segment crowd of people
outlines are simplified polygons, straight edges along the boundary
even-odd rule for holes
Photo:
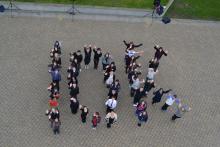
[[[84,69],[86,70],[90,68],[90,64],[93,52],[94,70],[98,70],[100,59],[101,59],[103,73],[104,75],[103,80],[104,86],[108,89],[107,98],[105,102],[106,108],[106,114],[105,119],[107,128],[111,128],[112,124],[114,124],[117,120],[117,115],[115,110],[118,102],[120,89],[121,88],[119,79],[117,79],[115,74],[116,66],[111,54],[108,52],[103,55],[102,53],[102,49],[95,46],[90,45],[86,45],[83,47],[84,57],[80,49],[78,51],[70,53],[70,58],[69,60],[70,64],[67,70],[67,76],[69,92],[70,102],[70,109],[72,114],[77,114],[78,110],[82,111],[81,112],[81,122],[86,124],[89,111],[88,106],[80,104],[78,95],[80,91],[78,77],[82,69],[81,65],[84,60]],[[154,56],[149,62],[147,75],[145,79],[140,79],[141,71],[141,64],[136,61],[143,55],[144,51],[137,51],[136,49],[144,44],[137,44],[137,45],[132,42],[127,43],[126,41],[123,41],[126,47],[125,52],[125,72],[127,75],[130,91],[130,96],[133,97],[133,105],[136,109],[135,114],[137,117],[139,127],[145,122],[147,122],[148,118],[147,107],[148,107],[147,103],[144,98],[148,97],[150,91],[156,87],[155,80],[155,76],[159,71],[158,69],[160,60],[163,55],[167,56],[168,51],[157,45],[154,46],[155,52]],[[61,79],[60,69],[62,68],[61,63],[61,43],[58,41],[56,41],[53,48],[50,53],[50,55],[52,62],[49,66],[49,73],[51,74],[52,80],[48,88],[50,92],[49,108],[46,112],[49,118],[50,124],[53,129],[54,134],[59,134],[60,130],[61,121],[60,120],[60,115],[58,107],[59,105],[58,101],[61,96],[59,91],[60,89],[59,83]],[[167,94],[165,103],[160,110],[165,111],[169,109],[175,114],[171,118],[174,122],[177,118],[181,118],[184,112],[190,111],[192,109],[187,105],[183,104],[176,94],[171,94],[173,93],[171,89],[165,90],[162,88],[157,88],[158,90],[153,92],[152,105],[160,102],[164,94]],[[92,128],[96,129],[98,125],[101,121],[101,117],[99,112],[94,112],[92,116]],[[175,111],[169,107],[175,103],[177,104],[177,110]]]
[[[137,62],[137,59],[140,58],[143,53],[143,51],[136,51],[135,48],[142,46],[142,44],[138,44],[136,45],[132,42],[127,43],[126,41],[123,41],[126,47],[125,52],[125,72],[128,76],[129,85],[130,89],[130,96],[133,97],[133,106],[137,108],[135,113],[138,119],[138,127],[139,125],[140,127],[143,122],[147,122],[148,118],[148,114],[146,110],[147,108],[147,102],[142,99],[145,97],[147,97],[149,92],[154,88],[156,88],[155,79],[155,75],[159,72],[158,67],[159,69],[159,63],[162,56],[167,56],[168,53],[169,52],[158,45],[154,45],[155,52],[154,56],[149,62],[147,75],[145,79],[141,79],[139,78],[142,73],[141,72],[140,67],[141,69],[141,64]],[[184,104],[182,104],[180,99],[179,98],[178,99],[176,94],[172,94],[173,91],[171,89],[167,90],[165,90],[162,88],[158,88],[158,90],[153,92],[152,105],[153,105],[160,102],[163,95],[167,93],[169,93],[166,98],[167,98],[164,105],[162,106],[161,111],[165,111],[169,109],[167,108],[175,103],[177,104],[177,108],[178,109],[174,110],[170,108],[169,111],[173,112],[174,114],[170,120],[174,121],[178,118],[181,118],[184,112],[190,111],[191,109],[188,105]]]
[[[59,134],[60,132],[60,127],[61,123],[60,118],[60,113],[58,108],[59,104],[58,101],[60,98],[60,88],[59,83],[61,80],[61,76],[60,72],[61,66],[61,42],[57,41],[54,43],[54,47],[51,49],[50,54],[50,58],[52,59],[52,63],[50,64],[49,65],[49,69],[48,71],[51,75],[52,81],[49,85],[47,89],[50,93],[49,98],[50,96],[49,103],[49,108],[46,112],[46,115],[49,117],[50,125],[53,130],[54,134]]]

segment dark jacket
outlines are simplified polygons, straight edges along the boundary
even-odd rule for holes
[[[149,92],[152,88],[155,88],[155,86],[154,82],[150,83],[152,82],[148,82],[147,79],[144,85],[144,90],[145,92]]]
[[[162,56],[163,55],[167,56],[167,55],[163,49],[162,50],[161,52],[159,47],[158,49],[155,45],[154,49],[156,50],[154,57],[155,58],[157,58],[159,60]]]
[[[142,122],[147,122],[148,118],[148,116],[147,111],[145,115],[144,115],[142,111],[138,116],[138,120]]]
[[[85,55],[84,60],[85,64],[89,64],[91,60],[91,54],[92,50],[90,46],[89,51],[88,53],[86,48],[84,48],[84,51]]]
[[[78,53],[74,53],[74,57],[77,59],[77,63],[81,63],[83,59],[83,58],[82,54],[78,55],[76,54]]]
[[[74,114],[76,114],[79,108],[79,101],[77,99],[76,102],[74,102],[71,100],[70,99],[70,104],[71,112]]]
[[[99,59],[102,55],[101,51],[99,55],[97,52],[97,50],[93,49],[94,55],[94,60],[99,60]]]
[[[135,49],[134,48],[142,46],[144,44],[138,44],[138,45],[127,43],[125,40],[123,41],[126,46],[127,50],[131,45],[131,49]]]
[[[149,62],[149,68],[153,68],[154,70],[155,73],[156,71],[159,66],[159,62],[157,61],[158,62],[153,62],[152,60],[150,61]]]
[[[75,88],[71,87],[70,90],[70,96],[73,97],[77,97],[77,96],[79,93],[79,87],[77,85]]]

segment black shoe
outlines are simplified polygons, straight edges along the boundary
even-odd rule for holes
[[[141,123],[138,123],[138,126],[141,127]]]

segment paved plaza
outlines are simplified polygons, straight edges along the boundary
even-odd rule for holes
[[[220,23],[208,22],[185,21],[183,22],[176,20],[169,25],[165,25],[160,22],[156,21],[151,25],[151,21],[135,22],[124,22],[97,20],[77,20],[54,18],[24,17],[18,17],[12,18],[2,15],[0,19],[0,92],[1,97],[0,106],[0,147],[220,147],[220,99],[219,95],[220,85]],[[170,121],[172,113],[161,112],[160,108],[164,101],[154,106],[150,104],[152,96],[152,90],[147,99],[148,105],[148,112],[149,118],[148,122],[141,127],[137,127],[137,120],[134,114],[134,109],[132,105],[132,99],[129,95],[129,90],[127,78],[124,72],[124,64],[123,60],[125,47],[122,40],[131,40],[135,42],[145,44],[139,49],[145,51],[143,56],[138,60],[142,65],[142,79],[146,76],[148,62],[152,57],[154,53],[153,47],[155,43],[159,44],[169,51],[168,56],[162,58],[160,63],[159,72],[156,76],[156,83],[158,88],[173,89],[180,98],[192,107],[192,111],[186,114],[174,123]],[[69,106],[69,91],[67,87],[67,74],[66,70],[69,64],[69,52],[82,49],[84,44],[94,44],[98,47],[102,48],[104,52],[108,51],[112,53],[114,59],[117,67],[116,76],[121,82],[122,88],[119,95],[119,103],[116,111],[118,115],[118,121],[111,129],[107,129],[103,119],[96,131],[91,128],[91,119],[93,111],[99,111],[104,119],[105,109],[104,103],[107,96],[107,90],[102,83],[103,75],[100,69],[96,71],[92,69],[86,70],[82,70],[79,77],[79,83],[80,89],[79,100],[81,104],[87,105],[90,111],[87,124],[80,123],[80,114],[72,115]],[[63,45],[62,56],[62,61],[63,67],[61,71],[62,75],[61,88],[62,97],[59,101],[61,117],[61,134],[56,136],[53,133],[49,125],[48,119],[45,115],[45,111],[48,107],[49,92],[47,91],[47,87],[51,80],[47,65],[50,63],[49,52],[55,40],[61,40]]]

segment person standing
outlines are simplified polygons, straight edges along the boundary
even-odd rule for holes
[[[111,128],[111,125],[117,121],[117,114],[113,111],[109,112],[106,116],[105,119],[107,123],[107,128]]]
[[[169,106],[173,105],[173,104],[176,100],[177,99],[177,95],[173,95],[169,94],[165,103],[161,108],[161,110],[166,111]]]
[[[117,95],[118,95],[119,92],[121,87],[118,79],[116,79],[110,86],[109,92],[113,90],[115,90]]]
[[[117,105],[117,100],[116,102],[115,97],[111,97],[113,98],[107,100],[105,103],[106,107],[107,105],[106,114],[110,112],[114,111],[114,109],[115,109]]]
[[[142,101],[140,102],[139,102],[136,108],[136,112],[135,112],[137,116],[142,112],[146,110],[147,108],[147,102],[143,101]]]
[[[104,76],[104,80],[106,79],[106,80],[105,83],[106,83],[106,87],[109,88],[110,88],[110,86],[115,80],[115,76],[113,71],[112,70],[109,74],[109,77],[108,75],[105,77]],[[107,80],[106,78],[107,76],[108,77]]]
[[[114,97],[115,97],[115,100],[117,100],[118,96],[118,92],[117,94],[115,90],[109,90],[108,96],[107,97],[108,99]]]
[[[146,123],[148,119],[148,116],[147,111],[143,111],[139,113],[138,116],[138,126],[141,127],[141,125],[144,121]]]
[[[94,54],[94,69],[97,69],[98,68],[99,60],[102,55],[101,49],[99,48],[95,49],[97,48],[95,46],[93,50]]]
[[[59,119],[56,118],[54,122],[53,123],[53,131],[55,135],[60,133],[60,127],[61,123]]]
[[[71,83],[69,89],[70,87],[70,96],[73,97],[77,98],[77,96],[79,93],[79,88],[76,83]]]
[[[57,53],[55,53],[53,59],[52,60],[52,64],[57,63],[55,64],[59,67],[57,68],[61,68],[61,62],[62,64],[61,59],[61,58],[59,54]]]
[[[57,83],[53,82],[51,83],[50,84],[47,89],[47,90],[51,92],[50,96],[52,100],[54,94],[56,91],[59,92],[59,85]]]
[[[126,49],[133,49],[139,47],[143,45],[142,43],[140,44],[135,45],[133,42],[131,42],[127,43],[124,39],[123,41],[126,47]]]
[[[57,119],[59,120],[60,116],[59,111],[58,109],[52,108],[48,116],[49,118],[50,123],[51,121],[51,129],[53,126],[53,124],[56,118]]]
[[[140,88],[141,83],[144,83],[145,81],[146,80],[140,81],[138,77],[139,76],[134,75],[133,77],[132,75],[132,83],[130,91],[130,96],[133,97],[138,89]]]
[[[145,79],[150,80],[154,80],[154,77],[157,72],[155,72],[153,68],[148,68],[148,71],[147,78]]]
[[[81,114],[81,119],[82,123],[86,123],[86,119],[89,112],[89,109],[85,106],[80,106]]]
[[[80,71],[81,71],[81,63],[83,59],[83,57],[80,50],[79,50],[75,53],[74,54],[74,58],[75,58],[77,62],[76,61],[77,66],[77,70]]]
[[[187,105],[183,105],[180,103],[177,107],[177,109],[174,113],[174,114],[171,118],[172,121],[176,121],[175,120],[182,117],[185,113],[186,112],[188,112],[192,109]]]
[[[156,50],[154,57],[154,59],[157,59],[158,63],[159,61],[163,55],[167,56],[168,52],[168,51],[163,49],[163,48],[158,45],[156,45],[157,46],[154,46],[155,51]]]
[[[141,88],[137,90],[134,96],[133,102],[133,106],[135,106],[136,107],[140,101],[142,97],[143,98],[145,95],[144,89],[142,86]]]
[[[144,86],[144,91],[146,96],[147,96],[151,89],[154,88],[155,88],[156,84],[155,86],[154,80],[146,80]]]
[[[70,99],[70,106],[72,114],[76,114],[79,108],[79,102],[76,98],[72,97]]]
[[[69,79],[69,80],[73,77],[77,78],[79,74],[79,70],[78,72],[77,67],[70,65],[72,66],[69,66],[67,70],[68,74],[67,79]]]
[[[51,99],[49,101],[49,105],[51,109],[53,108],[57,108],[59,104],[58,103],[56,98],[55,97],[51,97]]]
[[[158,62],[157,58],[150,60],[149,63],[149,68],[153,68],[155,73],[156,72],[158,71],[159,64],[159,60]]]
[[[52,81],[56,83],[57,85],[57,89],[59,92],[59,83],[61,80],[61,75],[58,69],[54,69],[56,70],[51,70],[50,72],[52,77]]]
[[[99,122],[100,124],[101,118],[99,112],[95,112],[93,115],[92,120],[92,128],[95,129],[96,129],[96,128],[98,124]]]
[[[163,88],[162,88],[158,89],[158,90],[153,92],[154,97],[152,99],[152,105],[156,103],[159,103],[160,102],[163,95],[164,94],[165,94],[171,91],[171,89],[170,89],[166,91],[163,90]]]
[[[91,55],[92,49],[90,44],[88,48],[85,44],[84,49],[85,56],[84,57],[85,69],[86,69],[90,68],[88,66],[91,60]]]
[[[56,40],[54,44],[54,50],[56,48],[58,53],[61,54],[61,42]]]
[[[110,53],[107,52],[102,58],[103,71],[104,70],[106,70],[106,67],[108,64],[109,66],[112,61],[112,56],[111,58]]]

